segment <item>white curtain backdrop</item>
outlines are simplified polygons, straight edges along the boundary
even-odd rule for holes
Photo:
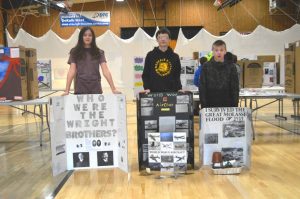
[[[283,86],[284,82],[284,46],[288,43],[300,40],[300,25],[298,24],[284,31],[278,32],[270,30],[262,26],[258,26],[250,35],[242,35],[233,29],[223,36],[214,36],[203,28],[196,36],[191,39],[186,39],[181,30],[180,30],[175,51],[182,57],[192,57],[192,53],[196,51],[210,51],[212,43],[217,39],[223,39],[227,44],[227,49],[235,54],[240,58],[245,56],[258,55],[279,55],[280,59],[281,73],[280,81]],[[102,35],[96,38],[96,42],[99,47],[104,50],[115,84],[122,92],[126,94],[127,99],[134,99],[133,91],[134,77],[133,58],[136,56],[146,56],[147,52],[151,50],[157,45],[155,37],[151,37],[139,28],[132,38],[125,40],[120,38],[109,30]],[[79,33],[79,29],[76,30],[69,39],[65,40],[60,38],[57,34],[50,30],[44,35],[38,38],[33,36],[21,29],[15,39],[10,36],[8,30],[7,33],[8,46],[13,47],[21,45],[30,48],[36,48],[38,59],[51,59],[52,65],[52,73],[53,89],[65,89],[66,77],[69,66],[67,63],[70,49],[76,45]],[[110,92],[106,81],[103,76],[102,85],[105,92]]]

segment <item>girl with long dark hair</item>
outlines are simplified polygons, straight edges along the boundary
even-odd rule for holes
[[[111,89],[114,94],[119,94],[120,92],[115,88],[111,74],[107,65],[105,56],[104,51],[98,48],[96,44],[95,37],[95,33],[91,27],[83,27],[80,32],[77,45],[70,51],[70,56],[68,62],[70,66],[67,77],[66,89],[63,95],[67,95],[69,94],[71,83],[75,77],[75,94],[102,94],[101,78],[99,68],[100,66],[104,76],[109,84]]]

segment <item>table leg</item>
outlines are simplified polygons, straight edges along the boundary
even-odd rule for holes
[[[283,116],[283,99],[278,99],[278,113],[280,114],[276,114],[275,117],[276,119],[287,120],[287,117]]]
[[[43,135],[41,134],[43,134],[44,126],[44,119],[43,121],[44,117],[43,112],[43,108],[40,109],[40,113],[41,117],[40,115],[41,120],[41,124],[40,137],[40,146],[42,146]]]

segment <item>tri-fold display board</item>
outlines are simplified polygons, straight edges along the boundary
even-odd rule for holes
[[[94,168],[111,168],[118,167],[123,171],[128,172],[128,159],[127,136],[126,113],[126,100],[124,95],[71,95],[62,97],[53,97],[51,100],[50,112],[52,160],[53,174],[56,175],[66,170]]]
[[[159,171],[171,169],[180,169],[185,170],[187,165],[188,168],[194,168],[194,126],[192,104],[193,102],[192,93],[188,92],[184,93],[157,93],[139,94],[139,98],[137,101],[137,114],[138,136],[138,145],[139,167],[140,171],[148,168]]]
[[[200,120],[201,127],[199,135],[200,164],[206,166],[212,166],[212,156],[213,152],[221,152],[223,161],[235,161],[237,166],[244,166],[250,168],[251,164],[251,147],[253,132],[252,119],[252,115],[251,110],[247,108],[233,107],[226,107],[222,108],[206,108],[201,110],[200,115],[201,119]]]

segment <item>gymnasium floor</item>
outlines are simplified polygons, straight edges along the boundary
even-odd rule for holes
[[[136,104],[130,100],[127,104],[127,112],[130,174],[127,174],[118,169],[104,170],[93,170],[69,171],[54,177],[52,176],[49,134],[45,132],[44,143],[42,147],[39,146],[39,135],[40,123],[39,119],[30,114],[24,114],[19,110],[8,107],[0,106],[0,199],[13,198],[45,198],[49,199],[54,197],[63,199],[68,198],[106,198],[157,198],[167,199],[172,198],[260,198],[300,198],[300,138],[299,129],[300,121],[290,119],[292,108],[292,102],[284,99],[284,114],[290,118],[286,121],[279,121],[273,118],[277,108],[277,104],[272,104],[261,109],[254,114],[254,125],[256,138],[252,146],[252,169],[239,175],[214,176],[209,169],[199,168],[198,140],[199,118],[195,116],[195,160],[197,168],[185,175],[176,179],[170,178],[158,179],[156,175],[143,176],[138,173],[137,153]],[[257,104],[264,104],[267,100],[259,100]]]

